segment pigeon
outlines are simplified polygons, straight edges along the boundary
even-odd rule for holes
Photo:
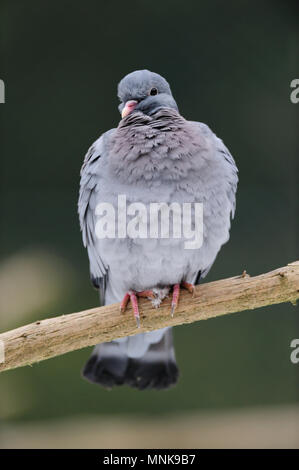
[[[231,222],[235,212],[238,172],[234,159],[222,141],[204,123],[187,120],[181,115],[168,83],[161,75],[146,70],[137,70],[125,76],[118,85],[119,109],[121,118],[117,127],[104,133],[89,148],[82,164],[78,208],[83,243],[88,252],[91,282],[99,292],[100,304],[105,305],[119,302],[123,313],[130,301],[138,327],[140,323],[138,297],[146,297],[157,309],[166,297],[171,296],[171,315],[175,315],[181,288],[185,288],[193,295],[195,286],[207,275],[222,245],[228,241]],[[157,389],[167,389],[177,383],[179,374],[174,348],[171,328],[164,328],[96,345],[83,370],[83,377],[110,390],[113,386],[127,385],[140,390]],[[162,207],[171,208],[168,213],[170,229],[162,231]],[[187,247],[186,241],[190,243],[191,235],[196,234],[197,220],[201,221],[198,242]],[[159,211],[157,217],[148,217],[153,207]],[[178,218],[186,208],[186,222],[184,217]],[[126,211],[120,211],[120,204],[126,207]],[[122,213],[122,224],[117,220]],[[107,220],[103,223],[104,216],[109,213]]]

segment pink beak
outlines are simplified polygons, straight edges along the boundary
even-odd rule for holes
[[[131,100],[126,102],[121,114],[122,118],[123,118],[129,115],[135,108],[138,105],[138,101],[134,100]]]

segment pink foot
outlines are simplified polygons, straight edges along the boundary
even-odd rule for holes
[[[192,293],[192,298],[195,294],[195,286],[192,284],[184,281],[181,283],[181,287],[186,289],[191,295]]]
[[[174,313],[177,307],[180,293],[180,284],[175,284],[173,287],[173,293],[171,307],[171,317],[175,316],[174,315]]]
[[[173,287],[173,293],[171,307],[171,317],[173,317],[178,304],[180,293],[180,288],[184,288],[188,290],[188,292],[194,296],[195,290],[195,288],[193,284],[183,281],[181,284],[175,284]]]
[[[120,305],[120,310],[123,314],[124,313],[126,309],[129,302],[130,300],[132,305],[134,315],[136,320],[137,327],[140,328],[140,316],[138,304],[137,296],[140,297],[155,298],[153,291],[149,290],[138,292],[136,292],[132,290],[129,290],[125,295]]]

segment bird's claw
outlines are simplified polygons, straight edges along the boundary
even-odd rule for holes
[[[192,284],[184,281],[181,283],[181,287],[186,289],[192,296],[193,298],[195,295],[195,286]]]
[[[173,318],[174,317],[174,313],[176,308],[176,305],[172,304],[171,307],[171,317]]]
[[[131,302],[135,319],[136,320],[137,328],[140,328],[140,316],[137,297],[144,297],[152,299],[155,298],[155,293],[151,290],[147,290],[139,292],[136,292],[132,290],[129,290],[125,295],[120,305],[120,310],[123,314],[125,311],[130,300]]]
[[[175,284],[173,287],[173,293],[171,307],[171,317],[173,318],[175,310],[176,310],[178,304],[180,293],[180,288],[186,288],[193,298],[195,294],[195,286],[192,284],[184,281],[180,284]]]

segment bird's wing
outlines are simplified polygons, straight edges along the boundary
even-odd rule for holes
[[[230,152],[224,144],[222,140],[215,135],[212,131],[206,124],[202,123],[198,123],[202,131],[206,137],[212,139],[215,143],[215,151],[222,156],[224,165],[227,167],[228,182],[229,184],[228,186],[227,195],[231,205],[231,218],[233,219],[235,214],[236,202],[236,193],[238,181],[238,170],[235,161]]]
[[[94,286],[99,290],[101,303],[103,303],[105,295],[107,276],[107,268],[104,264],[99,252],[98,254],[95,236],[95,210],[101,177],[99,173],[99,160],[103,155],[105,151],[105,141],[107,134],[113,131],[109,131],[104,134],[96,141],[92,145],[85,156],[80,175],[80,187],[78,205],[78,209],[80,224],[84,246],[87,248],[89,259],[91,280]]]
[[[233,219],[235,214],[236,204],[236,195],[238,180],[238,170],[233,157],[221,139],[216,136],[213,132],[206,124],[199,122],[195,122],[193,123],[200,127],[201,132],[212,144],[212,148],[215,153],[220,157],[223,168],[223,177],[225,177],[227,182],[226,189],[227,198],[229,203],[229,213],[231,218]],[[201,278],[205,277],[211,268],[213,263],[212,263],[202,271],[199,271],[198,275],[194,284],[198,284],[200,279]]]

